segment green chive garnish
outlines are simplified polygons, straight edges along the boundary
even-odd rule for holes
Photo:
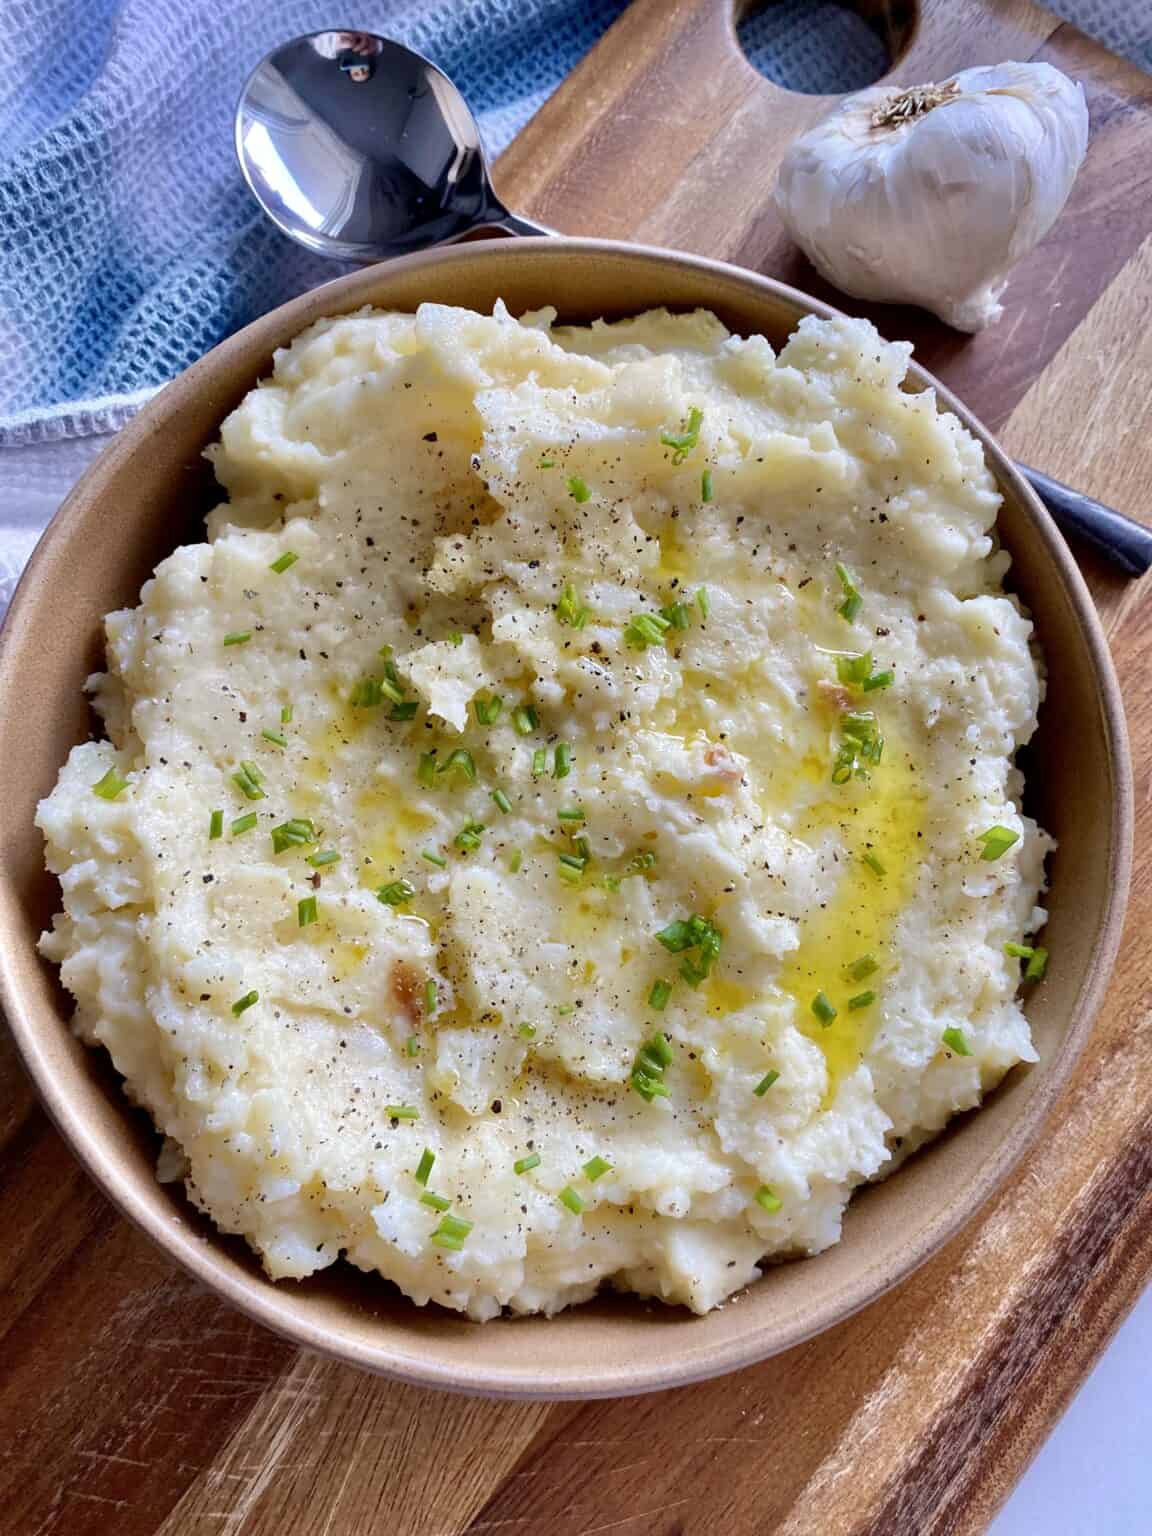
[[[423,1151],[414,1175],[415,1181],[425,1187],[435,1162],[435,1155],[427,1146]]]
[[[274,854],[278,855],[293,847],[307,846],[316,840],[316,832],[313,824],[309,819],[293,818],[271,829],[271,837]]]
[[[258,820],[257,812],[249,812],[233,820],[230,825],[230,832],[232,836],[238,836],[256,827]]]
[[[878,963],[871,954],[866,954],[848,965],[845,970],[849,978],[855,981],[861,981],[866,979],[878,969]]]
[[[860,654],[838,655],[835,659],[835,663],[838,680],[843,684],[859,686],[865,684],[872,672],[872,652]]]
[[[424,995],[424,1008],[426,1017],[431,1018],[435,1016],[438,1010],[438,992],[435,980],[431,977],[425,982]]]
[[[690,955],[681,964],[680,975],[693,986],[698,986],[710,973],[713,965],[720,952],[723,936],[714,923],[698,914],[693,914],[690,918],[676,920],[655,934],[656,940],[672,954],[696,950],[695,958]]]
[[[1030,960],[1035,952],[1033,946],[1020,943],[1008,942],[1003,947],[1005,954],[1012,957]]]
[[[672,629],[683,632],[689,628],[690,620],[690,611],[683,601],[666,606],[660,610],[660,616],[666,620]]]
[[[446,858],[430,850],[424,850],[420,856],[429,863],[439,868],[446,868],[448,862]]]
[[[998,859],[1019,840],[1019,833],[1002,825],[995,825],[977,836],[983,844],[981,858],[986,861],[993,861]]]
[[[419,1197],[420,1203],[440,1212],[450,1209],[451,1202],[448,1198],[433,1192],[428,1191]]]
[[[557,812],[557,816],[559,820],[570,822],[581,823],[586,820],[586,812],[581,808],[575,807],[560,808]]]
[[[336,850],[326,850],[307,857],[307,863],[313,867],[319,869],[330,865],[339,862],[340,856]]]
[[[956,1027],[949,1027],[943,1031],[942,1038],[944,1045],[959,1056],[971,1056],[972,1052],[963,1031]]]
[[[556,1006],[556,1011],[559,1016],[569,1016],[575,1013],[575,1004],[564,1004]]]
[[[390,1119],[411,1121],[419,1118],[419,1110],[417,1106],[406,1104],[398,1104],[394,1105],[385,1105],[383,1113]]]
[[[520,1037],[530,1041],[535,1038],[537,1032],[535,1026],[528,1023],[521,1023],[518,1028],[518,1033]]]
[[[269,567],[275,573],[282,574],[298,561],[299,557],[295,552],[289,550],[281,554]]]
[[[285,736],[280,732],[266,728],[261,731],[262,738],[280,747],[286,747],[287,743]]]
[[[214,840],[218,839],[223,835],[224,821],[224,814],[223,810],[215,810],[211,812],[210,818],[209,839]]]
[[[248,800],[259,800],[266,797],[261,786],[263,775],[256,765],[250,762],[244,761],[232,776],[233,781]]]
[[[573,499],[579,503],[587,502],[590,498],[591,493],[585,481],[580,476],[572,476],[567,479],[567,488]]]
[[[710,610],[710,602],[706,588],[699,588],[696,594],[696,604],[704,621],[708,618]]]
[[[780,1073],[776,1070],[770,1070],[760,1081],[755,1087],[753,1091],[756,1096],[764,1096],[767,1092],[780,1077]]]
[[[515,848],[510,851],[507,860],[507,866],[510,873],[514,874],[518,873],[522,865],[523,855],[521,849]]]
[[[653,983],[648,1000],[649,1006],[658,1011],[664,1011],[670,997],[672,989],[671,983],[664,979],[658,979]]]
[[[831,1003],[823,991],[818,991],[811,1003],[811,1011],[818,1019],[823,1027],[828,1027],[837,1018],[837,1010]]]
[[[546,749],[542,748],[538,748],[534,750],[532,758],[532,773],[534,777],[538,777],[544,774],[547,770],[547,756]]]
[[[862,599],[852,576],[845,566],[838,562],[835,566],[836,575],[839,579],[844,595],[842,602],[838,605],[836,611],[848,622],[853,622],[858,615],[862,606]]]
[[[538,468],[543,469],[549,469],[555,467],[555,460],[544,458],[538,462]]]
[[[560,1203],[564,1205],[572,1214],[580,1214],[584,1207],[584,1201],[575,1189],[570,1185],[566,1185],[559,1193],[557,1197]]]
[[[458,647],[463,644],[463,633],[457,630],[450,630],[447,637],[451,644]]]
[[[666,633],[672,626],[670,621],[660,613],[645,612],[633,617],[624,628],[622,633],[626,644],[632,648],[642,650],[650,646],[664,643]]]
[[[876,993],[872,989],[849,998],[847,1006],[850,1011],[858,1011],[871,1005],[876,1000]]]
[[[869,769],[881,763],[884,747],[884,739],[879,730],[875,715],[870,710],[847,713],[841,720],[841,742],[832,772],[832,782],[837,785],[846,783],[854,776],[866,782],[869,778]]]
[[[611,1171],[612,1165],[602,1157],[598,1155],[583,1164],[583,1173],[589,1182],[595,1182],[605,1174]]]
[[[672,464],[677,465],[681,464],[698,444],[700,431],[704,417],[703,409],[693,406],[690,410],[683,429],[680,433],[660,432],[660,443],[673,449]]]
[[[557,620],[561,625],[578,629],[584,628],[590,615],[590,609],[582,602],[570,580],[564,584],[558,601],[554,609]]]
[[[280,719],[282,724],[292,723],[293,718],[293,704],[287,704],[281,707]]]
[[[515,1174],[523,1174],[539,1166],[541,1162],[541,1156],[534,1152],[515,1161],[513,1165]]]
[[[395,704],[389,712],[388,718],[392,721],[403,722],[411,720],[416,716],[419,706],[416,700],[406,700]]]
[[[861,857],[861,861],[879,878],[883,878],[887,873],[887,868],[876,854],[871,851],[867,851]]]
[[[420,1041],[418,1036],[412,1035],[407,1038],[405,1045],[405,1053],[408,1058],[416,1058],[420,1052]]]
[[[490,797],[502,813],[509,814],[512,808],[511,803],[505,793],[502,789],[497,789],[490,792]]]
[[[463,852],[473,851],[480,846],[482,835],[486,829],[484,824],[469,820],[453,839],[455,847]]]
[[[711,468],[707,468],[702,472],[701,481],[701,501],[706,504],[713,502],[713,472]]]
[[[464,1241],[473,1228],[473,1223],[461,1218],[445,1215],[437,1228],[431,1235],[431,1241],[446,1249],[456,1251],[461,1249]]]
[[[259,995],[257,991],[253,990],[247,993],[235,1002],[232,1006],[232,1012],[237,1017],[254,1005],[259,1001]]]
[[[445,760],[438,765],[436,769],[437,774],[441,775],[459,771],[470,782],[475,782],[477,775],[476,765],[473,756],[467,749],[457,748],[452,751]]]
[[[99,797],[108,801],[114,801],[128,785],[128,780],[119,773],[114,766],[108,770],[101,778],[92,785],[93,792]]]
[[[773,1214],[779,1211],[782,1207],[783,1202],[768,1185],[761,1185],[757,1191],[754,1198],[758,1206],[768,1213]]]
[[[503,700],[501,696],[497,695],[487,698],[476,697],[473,702],[474,711],[478,723],[484,725],[490,725],[496,722],[503,708]]]
[[[520,704],[513,710],[511,718],[514,728],[519,735],[526,736],[530,734],[537,728],[538,720],[535,710],[531,706],[524,704]]]
[[[231,646],[240,645],[248,642],[252,637],[252,631],[229,632],[223,637],[223,646]]]
[[[1025,981],[1036,982],[1041,981],[1046,973],[1049,957],[1049,953],[1047,949],[1041,946],[1037,946],[1025,969],[1024,977]]]
[[[437,770],[436,753],[433,751],[420,754],[417,772],[418,783],[427,788],[432,788]]]
[[[562,741],[554,748],[554,756],[553,777],[558,780],[567,777],[571,771],[572,759],[571,747]]]
[[[376,893],[378,900],[394,908],[401,906],[411,900],[416,894],[415,887],[405,879],[399,879],[381,886]]]
[[[885,689],[892,685],[895,675],[892,669],[872,673],[863,683],[864,692]]]
[[[299,899],[298,905],[298,925],[302,928],[318,922],[318,908],[317,899],[314,895]]]

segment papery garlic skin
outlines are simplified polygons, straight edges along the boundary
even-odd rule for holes
[[[888,87],[872,87],[845,100],[833,114],[792,143],[780,168],[774,199],[788,232],[823,276],[846,293],[862,298],[919,304],[959,330],[976,332],[1001,316],[1000,297],[1013,265],[1043,238],[1063,209],[1088,146],[1088,115],[1082,87],[1046,63],[1006,63],[960,71],[941,87],[922,89],[946,98],[903,121],[878,127],[873,119],[904,93]]]

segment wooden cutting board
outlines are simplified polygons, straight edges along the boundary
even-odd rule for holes
[[[151,1250],[90,1185],[37,1107],[5,1040],[0,1042],[0,1446],[0,1531],[6,1536],[368,1536],[589,1536],[618,1531],[630,1536],[934,1536],[983,1530],[1135,1299],[1152,1262],[1152,984],[1149,760],[1152,726],[1152,670],[1141,658],[1152,631],[1145,590],[1085,561],[1126,690],[1136,767],[1139,838],[1127,944],[1084,1062],[1031,1157],[978,1220],[917,1275],[862,1314],[799,1349],[732,1378],[649,1398],[557,1406],[458,1399],[370,1378],[296,1351],[213,1300]],[[1028,3],[924,0],[922,25],[891,78],[908,84],[1006,58],[1048,60],[1085,82],[1094,126],[1088,159],[1060,225],[1013,277],[1002,324],[974,340],[898,308],[872,312],[888,335],[915,339],[920,359],[956,389],[1018,456],[1138,516],[1152,467],[1152,81]],[[497,183],[512,205],[572,233],[635,238],[736,261],[839,301],[789,249],[769,205],[775,167],[788,140],[830,104],[770,87],[743,61],[731,31],[730,0],[637,0],[500,161]],[[862,0],[861,10],[907,15],[911,3]]]

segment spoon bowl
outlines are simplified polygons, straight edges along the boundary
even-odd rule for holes
[[[430,61],[397,42],[367,32],[327,31],[297,37],[264,57],[247,80],[236,109],[236,153],[249,188],[268,216],[286,235],[317,254],[348,263],[370,263],[456,240],[477,228],[494,227],[522,235],[552,232],[508,212],[493,190],[476,120],[453,82]]]

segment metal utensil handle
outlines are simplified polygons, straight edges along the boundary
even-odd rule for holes
[[[1133,519],[1027,466],[1019,465],[1021,471],[1031,484],[1063,532],[1078,537],[1104,557],[1133,577],[1142,576],[1152,565],[1152,531]]]

